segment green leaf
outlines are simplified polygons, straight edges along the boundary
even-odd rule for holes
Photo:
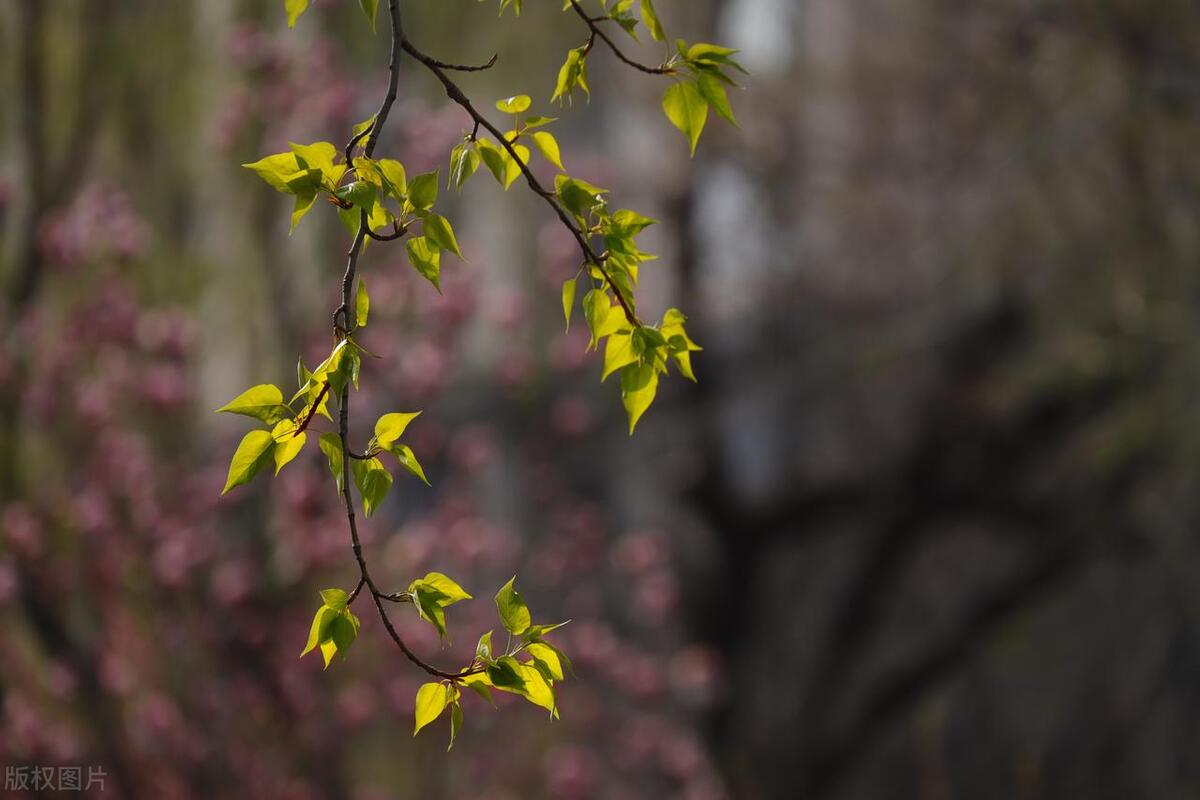
[[[425,585],[420,581],[414,581],[409,590],[412,596],[419,616],[432,624],[439,634],[439,639],[447,638],[444,608],[439,601],[443,598],[442,593],[435,589]]]
[[[458,699],[460,693],[456,687],[454,688],[455,697],[451,705],[451,723],[449,744],[447,750],[449,752],[453,748],[458,732],[461,728],[463,723],[463,714],[461,705]]]
[[[689,140],[691,154],[693,157],[707,118],[708,104],[695,85],[689,82],[676,82],[666,90],[662,103],[663,110],[668,118]]]
[[[436,572],[429,572],[418,583],[439,592],[443,597],[437,599],[438,605],[444,608],[455,603],[472,598],[460,585],[444,574]]]
[[[308,171],[317,170],[319,175],[308,175],[309,180],[313,180],[315,186],[320,187],[322,177],[331,185],[335,185],[340,181],[346,170],[346,164],[336,165],[334,162],[338,154],[338,149],[330,142],[318,142],[306,145],[289,142],[289,146],[297,158],[297,164],[302,168]]]
[[[365,516],[369,517],[377,510],[387,496],[392,484],[392,477],[378,458],[361,459],[352,461],[352,470],[356,484],[363,498]]]
[[[285,0],[285,8],[288,19],[288,27],[292,29],[298,19],[304,12],[307,8],[309,4],[309,0]]]
[[[610,316],[614,313],[610,299],[602,290],[592,289],[584,296],[582,303],[585,319],[592,334],[589,348],[597,347]]]
[[[380,159],[377,163],[378,169],[390,188],[390,192],[398,201],[402,201],[408,194],[408,187],[405,168],[401,162],[391,159]]]
[[[266,182],[278,191],[284,193],[294,193],[288,185],[288,179],[295,175],[300,169],[295,154],[291,152],[269,155],[255,162],[242,164],[243,167],[253,171]]]
[[[273,425],[283,419],[289,419],[293,416],[290,407],[284,404],[281,390],[273,384],[260,384],[247,390],[224,406],[217,409],[217,413],[233,413],[258,419],[269,425]]]
[[[248,433],[241,441],[231,461],[226,483],[222,493],[224,495],[237,486],[247,483],[271,460],[271,455],[275,445],[275,441],[270,432],[265,430],[255,430]]]
[[[468,676],[463,679],[463,683],[482,697],[488,702],[494,705],[494,701],[491,694],[490,687],[493,685],[487,673],[483,672]]]
[[[660,21],[654,8],[652,0],[641,0],[641,13],[643,22],[648,29],[652,38],[656,41],[665,41],[666,36]]]
[[[358,327],[362,327],[366,326],[369,314],[370,304],[370,300],[367,288],[364,281],[360,278],[357,286],[355,305],[356,318]]]
[[[529,628],[531,621],[530,613],[520,594],[514,587],[515,576],[505,584],[497,594],[495,600],[500,618],[507,630],[514,635],[519,635]]]
[[[605,355],[602,376],[602,381],[606,380],[612,373],[621,369],[630,364],[639,360],[639,355],[634,352],[633,337],[629,331],[619,331],[608,337],[606,342]]]
[[[349,597],[348,593],[339,588],[320,590],[320,595],[325,605],[330,607],[339,612],[345,609],[348,603]]]
[[[419,687],[416,697],[415,708],[415,720],[414,737],[418,734],[421,729],[437,719],[451,701],[452,696],[450,685],[439,682],[428,682]]]
[[[431,244],[425,236],[409,238],[405,244],[407,253],[410,263],[415,270],[433,284],[436,290],[440,293],[440,248]]]
[[[563,680],[564,676],[562,664],[556,650],[547,644],[538,642],[527,645],[527,651],[535,663],[547,678],[554,680]]]
[[[433,244],[444,250],[452,252],[462,260],[463,257],[451,225],[445,217],[432,213],[423,216],[425,237]]]
[[[375,23],[378,5],[379,0],[360,0],[360,5],[370,24],[372,33],[376,31]]]
[[[357,638],[359,627],[359,620],[347,609],[335,617],[330,627],[331,638],[336,648],[337,653],[344,659],[349,648]]]
[[[485,137],[480,137],[477,142],[479,153],[484,163],[500,185],[505,187],[508,170],[508,161],[512,158],[507,152]]]
[[[590,100],[590,91],[587,78],[587,60],[588,46],[584,45],[569,51],[566,59],[561,67],[557,78],[555,91],[551,98],[552,102],[556,100],[561,101],[570,97],[575,88],[581,88]]]
[[[564,283],[562,290],[562,303],[566,324],[566,329],[568,333],[576,294],[577,284],[577,278],[572,278]]]
[[[276,425],[272,432],[272,437],[276,443],[273,452],[276,475],[300,453],[306,441],[307,436],[306,432],[297,432],[298,427],[297,423],[291,420],[283,420]]]
[[[493,631],[489,630],[479,638],[476,650],[476,657],[488,661],[492,661],[492,639]]]
[[[437,200],[439,188],[439,170],[418,175],[411,180],[408,189],[408,200],[416,209],[426,210],[432,207]]]
[[[375,425],[374,430],[375,437],[380,447],[386,449],[402,436],[408,425],[422,413],[421,411],[405,413],[397,412],[386,414],[379,418]]]
[[[546,159],[561,170],[566,170],[561,160],[560,151],[557,141],[553,135],[548,132],[542,131],[538,131],[531,134],[534,144]]]
[[[514,159],[509,153],[506,162],[506,173],[504,183],[505,191],[523,174],[521,165],[528,165],[530,158],[530,149],[520,144],[514,144],[512,148],[518,158]]]
[[[629,433],[632,435],[637,422],[652,403],[656,395],[658,383],[658,373],[652,362],[642,361],[624,368],[621,374],[622,400],[629,419]]]
[[[546,117],[542,116],[529,116],[524,121],[524,130],[528,131],[539,128],[557,121],[557,118]]]
[[[432,486],[431,485],[425,474],[423,468],[408,445],[394,444],[389,450],[397,459],[401,466],[417,477],[428,486]]]
[[[500,112],[515,114],[521,113],[529,109],[531,105],[531,98],[527,95],[517,95],[496,102],[496,107]]]
[[[713,108],[720,116],[736,127],[740,127],[738,124],[728,100],[726,89],[720,80],[710,72],[702,72],[698,78],[697,85],[700,93],[709,106]]]
[[[608,190],[597,187],[585,181],[560,174],[555,179],[556,192],[566,208],[578,217],[584,217],[593,210],[604,205],[604,200],[603,196]]]
[[[306,646],[299,656],[303,657],[313,650],[323,641],[329,639],[329,628],[338,611],[324,604],[317,611],[312,622]]]
[[[465,183],[477,170],[482,160],[478,150],[473,143],[464,143],[458,145],[452,150],[450,166],[450,176],[448,180],[448,188],[452,187],[460,189]]]
[[[334,477],[339,491],[343,488],[343,456],[340,436],[334,433],[322,433],[319,438],[319,448],[327,457],[330,470]]]

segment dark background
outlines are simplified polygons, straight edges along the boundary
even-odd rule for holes
[[[376,576],[397,587],[433,568],[453,575],[478,597],[452,610],[450,653],[410,614],[400,626],[423,654],[452,665],[495,620],[489,596],[515,571],[539,620],[574,619],[559,637],[579,674],[560,688],[561,722],[511,702],[497,712],[469,696],[460,743],[445,755],[445,722],[410,737],[415,675],[369,613],[348,662],[297,660],[320,589],[355,581],[344,518],[315,446],[280,475],[218,499],[230,453],[247,426],[212,410],[254,382],[290,386],[297,352],[313,363],[325,348],[348,237],[329,209],[319,208],[288,238],[288,202],[238,166],[297,141],[345,141],[349,127],[374,111],[386,81],[386,35],[370,36],[353,0],[321,1],[289,32],[278,0],[10,0],[0,6],[0,216],[3,220],[0,395],[0,764],[102,766],[108,797],[319,798],[1192,798],[1200,795],[1199,477],[1200,5],[1191,0],[659,0],[669,34],[738,46],[752,75],[732,98],[741,129],[712,120],[694,160],[657,108],[664,83],[593,54],[591,101],[563,110],[557,129],[568,169],[661,221],[645,238],[663,260],[645,268],[642,295],[651,317],[674,304],[691,314],[699,386],[672,379],[630,440],[614,382],[601,385],[580,321],[563,337],[557,287],[578,267],[572,242],[521,183],[504,195],[482,171],[461,196],[443,199],[470,262],[446,261],[441,298],[406,265],[398,247],[373,246],[362,265],[374,302],[358,423],[386,410],[426,409],[410,434],[435,488],[402,477],[364,532]],[[478,105],[526,91],[544,114],[559,62],[585,33],[550,0],[530,0],[520,21],[470,0],[406,2],[409,35],[445,61],[500,59],[497,69],[462,81]],[[445,164],[467,121],[409,61],[392,123],[378,153],[403,159],[411,174]],[[654,62],[656,47],[628,48]]]

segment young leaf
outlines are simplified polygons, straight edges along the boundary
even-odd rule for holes
[[[546,643],[535,642],[527,645],[527,651],[543,675],[552,680],[563,680],[564,676],[562,664],[556,651]]]
[[[272,431],[272,437],[276,443],[273,452],[276,475],[301,452],[308,436],[306,432],[297,432],[297,424],[291,420],[282,420]]]
[[[642,19],[649,31],[652,38],[656,41],[665,41],[666,36],[660,21],[654,8],[652,0],[641,0],[641,9]]]
[[[320,595],[325,605],[330,607],[339,612],[346,608],[349,600],[349,596],[347,592],[339,588],[320,590]]]
[[[667,89],[662,102],[663,110],[668,118],[689,140],[691,154],[693,157],[707,118],[708,104],[695,85],[689,82],[677,82]]]
[[[288,27],[292,29],[298,19],[304,12],[307,8],[309,4],[309,0],[285,0],[285,9],[288,19]]]
[[[409,238],[405,244],[407,253],[410,263],[416,271],[432,283],[440,295],[440,248],[431,244],[425,236]]]
[[[624,368],[621,374],[622,400],[629,418],[629,433],[632,435],[637,422],[654,400],[658,384],[658,373],[652,362],[641,361]]]
[[[602,375],[602,381],[606,380],[611,374],[638,360],[640,356],[634,352],[633,337],[629,332],[620,331],[608,337],[606,343],[604,363]]]
[[[562,303],[566,324],[566,329],[568,333],[575,299],[577,284],[577,278],[572,278],[564,283],[562,290]]]
[[[236,450],[231,462],[222,496],[237,486],[247,483],[271,460],[271,455],[275,445],[275,441],[270,432],[265,430],[255,430],[246,434]]]
[[[481,162],[481,156],[474,144],[464,142],[458,145],[452,150],[450,166],[450,175],[448,181],[448,188],[452,187],[460,189],[465,183],[477,170]]]
[[[347,608],[335,617],[330,627],[331,638],[339,654],[345,659],[349,648],[356,639],[359,628],[359,621]]]
[[[432,212],[424,216],[424,235],[432,243],[441,249],[452,252],[461,259],[463,258],[453,230],[448,220]]]
[[[531,98],[527,95],[517,95],[496,102],[496,107],[500,112],[515,114],[521,113],[529,109],[531,105]]]
[[[386,414],[379,418],[374,429],[375,438],[380,447],[386,449],[402,436],[408,425],[423,412],[401,413],[397,412]]]
[[[433,206],[437,200],[439,187],[439,171],[435,171],[415,176],[411,181],[408,188],[408,198],[415,209],[422,210],[427,210]]]
[[[379,0],[360,0],[360,5],[369,22],[372,33],[376,31],[375,23],[378,5]]]
[[[548,132],[542,131],[538,131],[531,134],[534,143],[545,158],[551,163],[561,170],[566,170],[561,160],[559,147],[557,141],[553,135]]]
[[[301,653],[300,658],[313,650],[323,641],[329,639],[329,627],[338,611],[324,604],[317,611],[312,622],[306,646]]]
[[[486,661],[492,660],[492,637],[493,631],[491,629],[481,636],[477,643],[476,654],[477,657]]]
[[[514,587],[515,576],[505,584],[497,594],[495,600],[500,618],[506,629],[514,635],[519,635],[529,628],[531,621],[530,613],[520,594]]]
[[[392,485],[392,477],[377,457],[363,460],[353,460],[352,465],[352,470],[356,484],[363,498],[364,513],[369,518],[385,499]]]
[[[463,723],[463,714],[459,698],[460,691],[454,686],[454,698],[451,707],[451,723],[449,744],[447,751],[453,748],[458,732],[461,728]]]
[[[441,573],[435,572],[430,572],[420,579],[420,584],[431,588],[443,595],[437,602],[443,608],[463,600],[471,599],[471,595],[449,577]]]
[[[368,318],[370,306],[370,300],[365,282],[360,278],[357,286],[355,305],[356,319],[358,327],[366,327]]]
[[[226,412],[256,418],[269,425],[273,425],[282,420],[292,418],[291,408],[284,404],[281,389],[271,384],[262,384],[250,388],[221,408],[217,409],[217,413]]]
[[[431,485],[425,474],[423,468],[408,445],[394,444],[389,450],[397,459],[400,464],[411,473],[417,477],[428,486]]]
[[[342,489],[343,475],[343,456],[340,436],[333,433],[323,433],[319,438],[319,448],[327,457],[330,470],[334,477],[339,491]]]
[[[449,685],[438,682],[428,682],[419,687],[416,697],[415,710],[415,720],[414,737],[418,734],[421,729],[438,718],[451,700],[451,689]]]
[[[700,74],[697,81],[697,87],[704,100],[723,118],[735,126],[740,128],[729,103],[726,90],[719,78],[707,71]]]

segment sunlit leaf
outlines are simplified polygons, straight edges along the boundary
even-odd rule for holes
[[[518,591],[514,588],[515,576],[498,591],[495,599],[500,619],[508,631],[515,635],[520,635],[531,625],[531,618],[529,610]]]
[[[270,432],[265,430],[255,430],[246,434],[240,443],[231,461],[223,494],[238,486],[249,482],[266,464],[270,463],[275,441]]]

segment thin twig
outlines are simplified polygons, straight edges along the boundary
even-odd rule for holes
[[[628,57],[624,53],[608,36],[599,26],[598,23],[612,18],[606,17],[592,18],[582,9],[577,0],[570,0],[573,9],[589,28],[591,33],[587,46],[589,50],[597,37],[604,42],[616,57],[625,64],[645,73],[655,75],[668,75],[674,73],[674,69],[666,64],[655,67],[640,63]]]

